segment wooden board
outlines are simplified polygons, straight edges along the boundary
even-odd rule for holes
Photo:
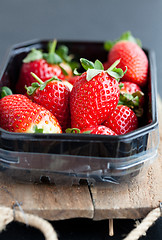
[[[162,200],[162,144],[162,105],[158,99],[159,107],[160,137],[159,155],[157,160],[146,170],[142,172],[136,177],[129,182],[117,185],[109,183],[110,184],[95,184],[95,186],[88,187],[87,185],[73,186],[38,185],[34,184],[25,184],[13,182],[0,173],[0,205],[10,207],[17,201],[22,204],[22,209],[26,212],[34,214],[49,220],[58,220],[74,218],[88,218],[96,220],[118,218],[130,218],[132,219],[145,217],[149,211],[159,206],[159,204]]]
[[[31,213],[46,219],[51,220],[58,220],[74,218],[82,217],[83,218],[93,218],[94,209],[88,187],[83,185],[84,186],[58,186],[50,185],[28,184],[23,184],[8,182],[7,179],[1,179],[0,186],[1,190],[0,191],[0,205],[11,207],[16,201],[22,203],[22,207],[25,212]]]

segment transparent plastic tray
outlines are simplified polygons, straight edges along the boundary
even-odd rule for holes
[[[73,134],[32,134],[14,133],[8,132],[0,128],[0,171],[9,176],[21,181],[59,183],[64,182],[70,182],[68,183],[78,182],[82,179],[86,179],[89,182],[111,182],[118,183],[137,175],[142,169],[153,161],[157,156],[157,151],[159,140],[156,97],[156,70],[155,55],[152,51],[144,49],[147,55],[149,62],[148,84],[143,90],[145,94],[146,102],[144,109],[144,116],[140,122],[140,127],[136,130],[128,134],[116,136],[95,135]],[[9,52],[0,76],[0,86],[10,86],[14,92],[15,84],[19,75],[22,60],[32,48],[46,49],[49,40],[36,40],[24,43],[13,46]],[[58,41],[58,45],[63,44],[69,47],[69,51],[75,55],[78,61],[82,56],[92,61],[98,59],[104,63],[107,58],[107,53],[103,47],[103,42],[82,42]]]

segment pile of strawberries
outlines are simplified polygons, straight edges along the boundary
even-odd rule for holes
[[[56,47],[56,41],[50,42],[48,54],[38,49],[32,49],[23,61],[18,81],[15,87],[17,93],[11,94],[10,90],[6,87],[2,87],[1,91],[0,110],[0,127],[8,131],[14,132],[33,133],[68,133],[116,135],[125,134],[138,128],[138,118],[143,114],[144,100],[144,95],[141,89],[147,84],[148,64],[148,60],[146,55],[139,44],[139,40],[133,38],[129,31],[120,36],[122,37],[113,43],[109,41],[105,43],[103,47],[108,51],[108,57],[106,62],[102,63],[97,59],[94,63],[84,58],[80,58],[80,62],[85,71],[81,74],[75,69],[79,65],[73,61],[72,55],[68,55],[68,48],[65,46]]]

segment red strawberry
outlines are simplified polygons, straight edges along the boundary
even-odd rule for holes
[[[122,87],[120,90],[121,91],[119,92],[132,94],[138,91],[141,91],[141,88],[135,83],[126,81],[124,82],[125,81],[120,81],[120,85],[122,83],[123,86]]]
[[[69,126],[67,126],[69,118],[70,108],[69,110],[69,105],[70,89],[61,81],[56,77],[55,76],[52,78],[44,82],[33,73],[32,74],[33,78],[38,82],[32,83],[32,85],[31,86],[26,88],[30,98],[34,102],[46,108],[47,109],[56,117],[60,124],[63,130],[64,130]]]
[[[30,99],[23,95],[19,94],[13,94],[15,95],[10,95],[6,96],[1,99],[0,100],[0,127],[8,131],[14,132],[33,133],[37,132],[50,133],[62,133],[62,131],[59,124],[57,120],[53,115],[53,114],[43,107],[37,104],[33,103]]]
[[[135,112],[138,117],[141,117],[143,114],[144,98],[144,94],[141,90],[141,89],[137,84],[130,82],[120,82],[119,87],[120,85],[120,97],[118,105],[125,105],[131,108]]]
[[[68,81],[70,83],[73,85],[74,85],[74,83],[78,80],[79,76],[73,76],[69,78]]]
[[[105,126],[101,125],[97,126],[91,126],[86,128],[81,131],[81,133],[97,134],[104,135],[117,135],[116,133],[109,128]]]
[[[48,64],[46,60],[42,59],[40,59],[38,60],[33,61],[26,63],[24,62],[22,66],[19,79],[16,86],[16,92],[18,93],[22,93],[24,94],[26,90],[25,89],[25,85],[28,86],[30,86],[33,82],[34,80],[30,73],[33,72],[37,75],[44,81],[45,81],[53,77],[54,75],[60,77],[58,78],[63,79],[65,78],[60,67],[58,65],[54,65]]]
[[[137,43],[135,39],[133,38],[129,32],[127,32],[122,35],[120,39],[110,46],[110,42],[105,43],[105,49],[109,50],[108,58],[108,62],[111,64],[117,60],[117,59],[121,59],[121,60],[118,66],[122,69],[125,69],[125,66],[127,66],[127,71],[122,80],[134,82],[140,86],[144,86],[145,85],[147,81],[148,67],[148,61],[147,57],[145,53],[142,49]]]
[[[72,70],[70,66],[55,52],[56,45],[56,41],[54,41],[50,46],[49,53],[43,53],[39,50],[33,49],[31,51],[23,61],[23,63],[21,68],[19,77],[18,81],[16,85],[16,92],[19,93],[25,93],[25,86],[30,86],[34,80],[30,73],[32,72],[36,74],[39,78],[41,78],[43,82],[51,78],[55,75],[56,76],[60,79],[65,79],[68,75],[68,74],[72,75]],[[65,53],[64,55],[61,51],[62,57],[63,55],[65,59]],[[70,60],[67,55],[66,57],[68,61],[69,60],[70,61],[71,57]]]
[[[109,115],[113,112],[117,105],[119,100],[119,86],[117,81],[113,76],[122,77],[124,73],[121,69],[116,69],[117,62],[111,66],[108,70],[104,71],[102,63],[98,59],[93,63],[85,59],[80,59],[83,66],[87,71],[81,75],[75,83],[72,90],[70,99],[71,121],[71,125],[73,128],[77,128],[81,129],[93,125],[99,125],[106,120]]]
[[[107,119],[103,124],[105,126],[110,128],[119,135],[124,134],[125,134],[134,130],[137,129],[138,125],[138,120],[134,112],[129,107],[122,105],[118,105],[114,111]]]

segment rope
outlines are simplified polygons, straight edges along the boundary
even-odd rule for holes
[[[51,224],[47,221],[41,218],[34,215],[25,213],[18,211],[13,211],[13,209],[5,207],[0,207],[0,232],[6,228],[6,225],[15,220],[16,221],[27,224],[26,223],[26,222],[31,226],[36,228],[42,232],[43,233],[46,240],[58,240],[57,235]]]
[[[0,232],[6,228],[6,225],[15,220],[19,222],[24,223],[36,228],[41,231],[44,235],[46,240],[58,240],[57,235],[51,224],[47,221],[41,218],[34,215],[25,213],[20,211],[16,211],[10,208],[4,207],[0,207]],[[160,209],[159,207],[151,211],[136,228],[129,233],[127,237],[122,240],[137,240],[142,236],[146,234],[146,232],[151,226],[162,214],[162,204],[160,204]]]
[[[143,220],[136,228],[129,233],[127,237],[122,240],[137,240],[142,236],[146,234],[146,232],[159,217],[161,216],[162,212],[161,203],[160,205],[160,209],[159,207],[151,211]]]

